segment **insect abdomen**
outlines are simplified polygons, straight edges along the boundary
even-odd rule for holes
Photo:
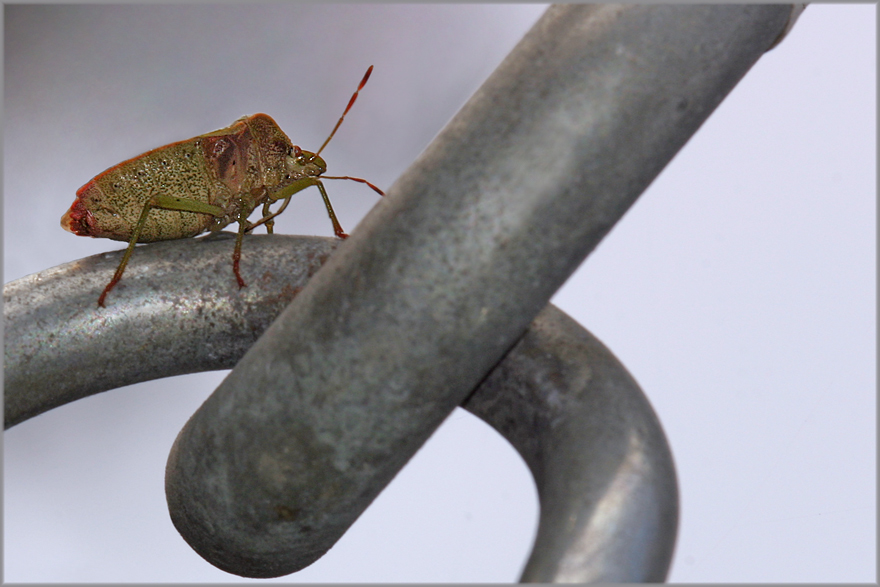
[[[78,190],[76,200],[62,220],[62,227],[76,234],[124,241],[129,239],[145,205],[154,195],[161,194],[187,198],[215,204],[224,207],[229,198],[229,189],[208,172],[200,137],[161,147],[108,169]],[[191,237],[206,231],[216,220],[209,215],[152,208],[137,242],[146,242]]]

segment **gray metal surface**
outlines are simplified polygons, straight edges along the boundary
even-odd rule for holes
[[[232,367],[340,243],[336,239],[260,235],[246,238],[242,270],[251,285],[240,292],[231,272],[232,238],[156,243],[139,247],[108,308],[98,309],[96,301],[123,251],[91,257],[12,282],[4,287],[6,428],[69,401],[132,383],[184,373]],[[520,452],[535,477],[541,503],[540,530],[522,579],[533,581],[661,581],[666,577],[675,541],[678,506],[675,473],[667,442],[650,405],[626,370],[598,340],[559,310],[549,305],[539,314],[526,333],[462,406],[494,426]]]
[[[99,354],[119,352],[131,364],[100,372],[100,387],[108,388],[154,376],[232,365],[272,319],[271,314],[299,292],[181,431],[168,459],[165,488],[172,520],[186,541],[208,561],[229,572],[252,577],[280,576],[306,567],[331,547],[456,405],[464,402],[509,437],[526,459],[538,483],[542,510],[538,540],[522,579],[536,581],[664,579],[674,545],[677,495],[669,452],[656,419],[632,380],[601,344],[546,304],[553,293],[603,237],[759,57],[788,29],[793,11],[789,5],[678,6],[553,6],[319,272],[320,246],[303,256],[296,244],[273,271],[254,263],[248,276],[249,248],[263,259],[258,238],[247,239],[243,272],[252,288],[239,293],[209,247],[232,247],[229,242],[161,243],[137,250],[146,265],[132,266],[104,309],[70,305],[70,297],[102,289],[116,256],[83,260],[82,265],[40,275],[16,294],[23,297],[56,283],[69,294],[37,295],[19,305],[31,314],[28,326],[44,332],[7,351],[7,425],[99,389],[71,379]],[[184,257],[202,262],[216,287],[175,271]],[[276,276],[295,272],[309,284],[292,285]],[[117,348],[137,332],[138,348]],[[50,378],[59,384],[54,390],[36,383]],[[146,341],[142,333],[168,331]],[[163,265],[167,253],[181,261]]]
[[[552,7],[372,211],[187,423],[174,444],[166,471],[166,494],[173,523],[194,549],[218,567],[244,576],[271,577],[299,570],[324,555],[457,404],[462,402],[521,335],[554,293],[787,25],[791,5],[693,6],[565,5]]]
[[[117,251],[93,256],[11,282],[3,287],[5,324],[4,419],[5,429],[39,413],[86,395],[156,378],[156,372],[171,376],[189,372],[231,368],[323,263],[338,241],[331,239],[285,237],[290,246],[286,250],[262,235],[250,238],[242,256],[242,274],[250,286],[240,291],[231,274],[231,257],[217,253],[231,246],[232,235],[224,232],[214,237],[157,243],[150,248],[139,248],[119,285],[108,298],[108,311],[97,311],[95,287],[99,296],[119,262]],[[288,266],[284,274],[258,270],[254,260],[269,267]],[[125,295],[129,287],[139,292],[135,298]]]

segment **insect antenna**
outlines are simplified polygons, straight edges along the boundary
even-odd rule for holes
[[[352,107],[356,100],[359,92],[364,87],[368,80],[374,67],[371,65],[367,70],[357,89],[352,96],[346,108],[330,134],[315,154],[316,156],[320,154],[330,141],[342,123],[346,115]]]
[[[333,179],[350,180],[366,184],[368,186],[380,195],[385,196],[384,192],[379,188],[370,182],[364,179],[355,177],[345,176],[321,176],[321,179]]]

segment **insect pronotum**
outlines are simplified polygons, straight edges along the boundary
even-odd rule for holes
[[[99,297],[98,304],[103,307],[107,295],[120,280],[137,243],[193,237],[206,231],[216,232],[233,222],[239,222],[233,255],[233,270],[240,288],[247,286],[239,271],[243,235],[264,224],[269,234],[273,232],[274,218],[283,212],[293,195],[309,186],[318,186],[337,237],[347,237],[339,223],[321,179],[344,179],[364,183],[381,195],[379,188],[362,178],[324,175],[327,165],[319,155],[333,137],[370,77],[374,67],[370,66],[331,133],[316,152],[305,151],[294,145],[273,119],[265,114],[242,117],[226,128],[158,148],[123,162],[101,173],[78,190],[73,204],[61,219],[61,227],[77,235],[128,241],[128,247],[113,276]],[[247,219],[259,205],[263,216],[252,224]],[[283,199],[277,211],[272,212],[269,206]]]

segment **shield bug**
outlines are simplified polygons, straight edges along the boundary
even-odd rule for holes
[[[239,270],[243,235],[264,224],[269,234],[273,232],[274,218],[284,211],[293,195],[307,187],[316,186],[320,192],[337,237],[347,238],[339,223],[323,184],[322,179],[344,179],[363,183],[382,195],[379,188],[362,178],[324,175],[327,166],[320,154],[333,137],[370,77],[374,67],[370,66],[329,136],[316,152],[305,151],[294,145],[273,119],[263,113],[244,117],[226,128],[155,149],[106,170],[78,190],[73,204],[61,219],[61,227],[77,235],[128,241],[128,247],[114,275],[99,297],[98,304],[103,307],[106,296],[120,280],[137,243],[193,237],[206,231],[216,232],[233,222],[239,223],[233,254],[233,271],[240,287],[246,287]],[[262,217],[254,223],[248,217],[260,205]],[[271,212],[270,205],[282,200],[277,210]]]

